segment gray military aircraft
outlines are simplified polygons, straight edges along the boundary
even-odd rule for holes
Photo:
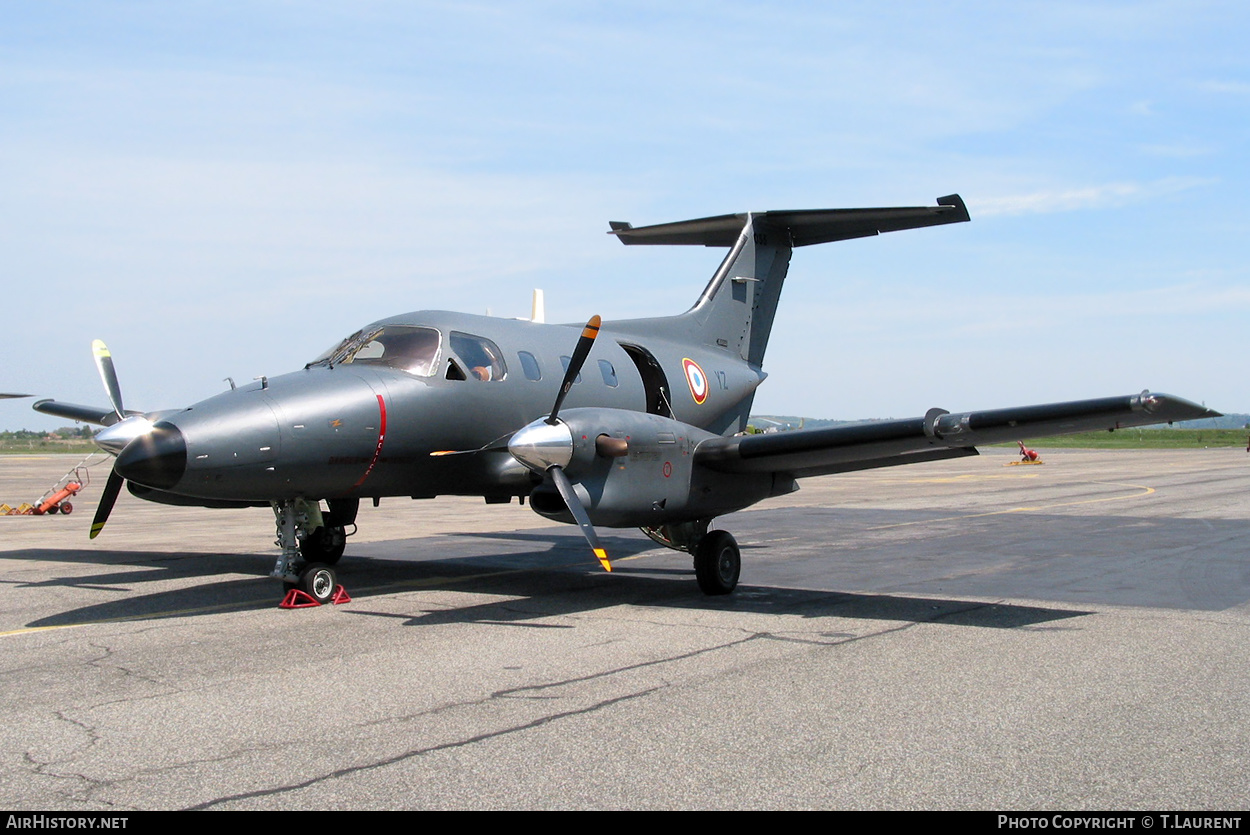
[[[298,371],[231,389],[184,409],[144,413],[125,410],[109,350],[98,340],[92,348],[112,407],[103,409],[43,399],[33,406],[40,412],[100,424],[97,443],[116,457],[91,529],[92,538],[103,528],[123,483],[138,497],[160,503],[214,507],[271,506],[276,515],[281,554],[271,575],[325,603],[336,590],[335,569],[363,498],[480,495],[489,503],[525,502],[546,518],[577,524],[605,569],[612,569],[594,527],[640,527],[656,542],[693,555],[698,586],[707,594],[729,594],[740,579],[740,552],[730,532],[708,529],[714,518],[798,489],[797,478],[976,455],[976,444],[1185,420],[1218,414],[1180,398],[1151,393],[951,415],[934,407],[922,417],[759,435],[743,434],[756,390],[792,248],[969,220],[963,200],[952,194],[924,207],[779,211],[727,215],[637,228],[613,221],[610,231],[624,244],[727,246],[729,251],[692,308],[681,315],[601,323],[597,315],[578,333],[577,327],[438,311],[413,312],[370,323]]]

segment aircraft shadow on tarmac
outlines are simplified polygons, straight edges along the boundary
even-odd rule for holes
[[[625,604],[768,613],[962,623],[1007,628],[1073,617],[1108,605],[1218,611],[1250,602],[1250,578],[1244,571],[1245,522],[1234,520],[1024,514],[959,517],[938,511],[887,511],[812,507],[750,511],[728,517],[739,532],[744,555],[743,586],[727,597],[704,597],[695,586],[690,556],[664,550],[633,531],[601,537],[615,564],[607,575],[589,558],[579,533],[571,528],[453,534],[350,545],[339,572],[360,613],[369,598],[413,590],[466,591],[511,597],[507,603],[419,613],[405,619],[412,624],[485,620],[520,624],[535,618]],[[4,558],[48,561],[49,566],[90,563],[110,567],[86,575],[71,571],[36,582],[8,581],[9,588],[53,586],[97,591],[111,599],[40,618],[28,626],[53,626],[111,619],[176,617],[233,609],[264,609],[275,605],[282,590],[268,575],[275,557],[268,553],[205,554],[31,549],[6,553]],[[207,581],[144,594],[145,586],[200,577]],[[984,603],[1003,599],[1053,602],[1070,608]]]
[[[657,548],[641,536],[604,536],[603,541],[616,561],[612,575],[587,562],[584,544],[577,532],[463,534],[364,544],[349,548],[339,573],[354,601],[346,606],[352,614],[395,618],[410,627],[454,623],[485,623],[559,629],[536,620],[621,605],[720,610],[750,613],[918,622],[940,622],[994,628],[1017,628],[1081,616],[1089,612],[958,599],[745,585],[729,596],[708,598],[696,588],[689,556],[661,551],[654,566],[631,562],[628,558]],[[33,549],[6,553],[5,558],[134,568],[54,577],[34,582],[8,581],[11,589],[51,587],[74,588],[107,594],[111,599],[45,616],[26,624],[30,628],[74,625],[109,620],[182,618],[231,610],[261,610],[276,606],[281,588],[266,576],[274,558],[266,554],[165,554],[149,552],[104,551],[92,552]],[[502,600],[456,608],[402,613],[369,610],[369,599],[415,590],[454,591],[504,596]],[[197,578],[211,581],[144,593],[145,585]],[[236,579],[222,574],[253,575]],[[293,617],[317,615],[292,612]]]

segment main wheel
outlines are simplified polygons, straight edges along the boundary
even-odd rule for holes
[[[334,571],[330,566],[319,563],[310,563],[301,572],[298,584],[298,588],[307,594],[320,604],[329,603],[337,586],[337,579]]]
[[[345,551],[346,535],[344,527],[338,526],[322,526],[317,528],[308,536],[300,540],[299,546],[302,557],[309,562],[316,562],[331,566],[337,564]]]
[[[708,533],[700,541],[696,549],[694,561],[697,581],[700,588],[706,595],[722,595],[731,593],[738,583],[741,567],[740,551],[734,537],[726,531],[717,530]]]

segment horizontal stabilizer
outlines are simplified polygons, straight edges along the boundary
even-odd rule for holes
[[[799,477],[820,475],[974,454],[976,444],[999,443],[1089,431],[1106,430],[1221,416],[1217,412],[1171,395],[1144,393],[1136,395],[955,414],[932,408],[925,417],[852,424],[818,429],[718,438],[702,442],[695,451],[695,464],[720,472],[774,472]]]
[[[796,247],[876,235],[880,233],[969,221],[969,214],[960,195],[955,194],[939,198],[936,206],[879,208],[797,210],[751,213],[756,234],[781,235],[778,243]],[[611,233],[627,245],[700,245],[712,247],[733,247],[748,219],[747,212],[634,228],[630,223],[610,222]]]

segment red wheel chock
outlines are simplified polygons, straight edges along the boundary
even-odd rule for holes
[[[279,608],[286,609],[313,608],[322,605],[304,591],[297,589],[290,589],[279,604]],[[335,605],[351,602],[351,598],[341,584],[336,586],[335,591],[328,602]]]

